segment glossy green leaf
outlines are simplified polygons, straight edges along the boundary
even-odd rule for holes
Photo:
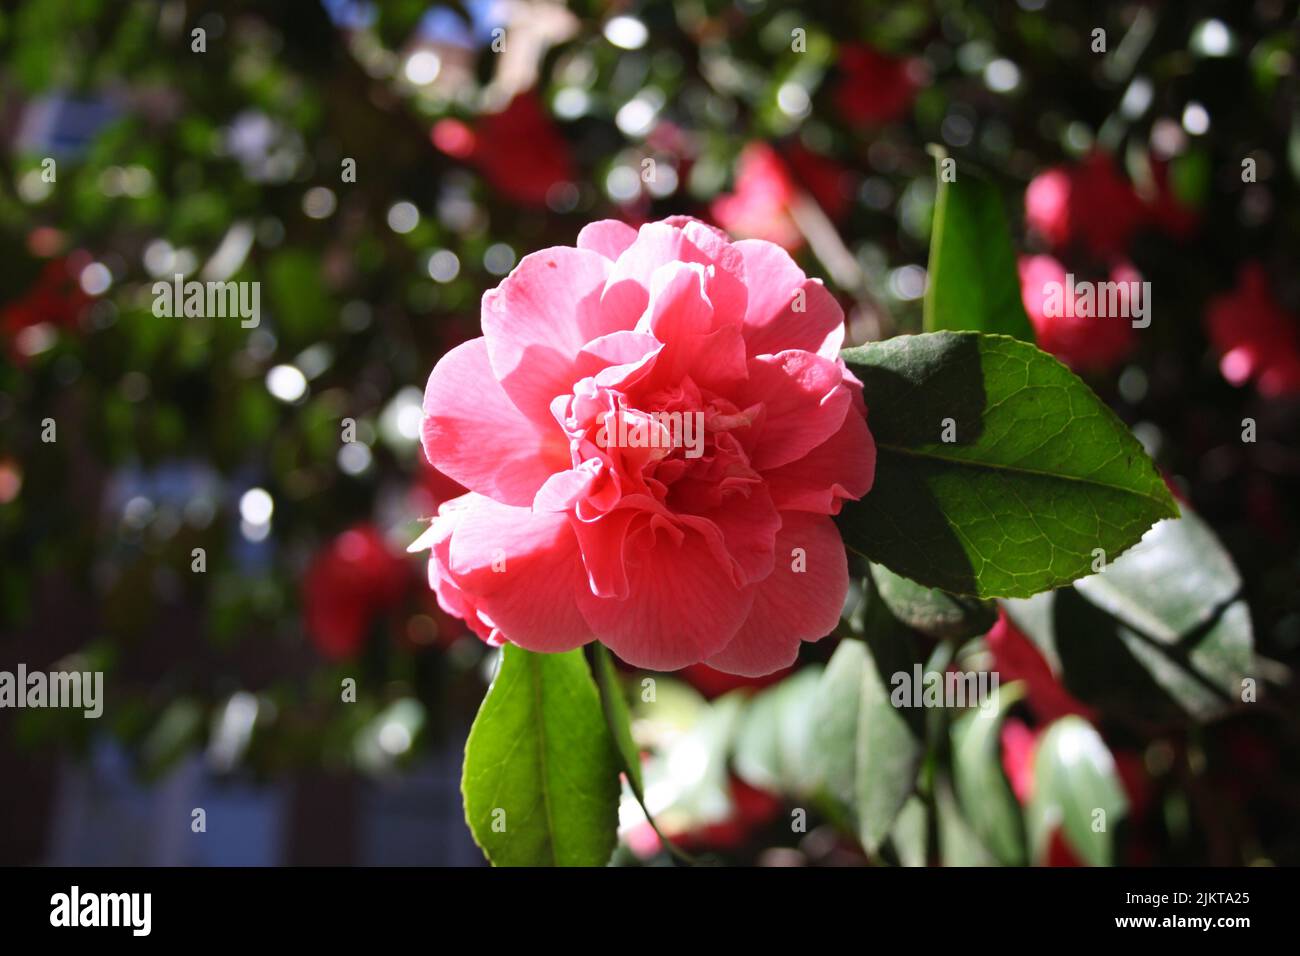
[[[644,789],[640,754],[632,737],[630,715],[622,684],[611,653],[603,644],[595,643],[596,678],[606,722],[619,754],[623,770],[638,800],[644,802]]]
[[[1023,684],[1010,684],[999,687],[995,702],[986,707],[973,708],[955,720],[952,726],[953,774],[955,789],[966,818],[981,841],[1005,866],[1024,865],[1026,852],[1024,826],[1020,806],[1002,769],[1000,732],[1007,710],[1023,696]]]
[[[552,654],[536,654],[513,645],[503,647],[499,670],[480,708],[467,741],[462,787],[467,821],[475,839],[494,865],[559,865],[602,866],[608,861],[617,840],[620,760],[602,712],[600,697],[581,650]]]
[[[1072,588],[1006,604],[1013,621],[1037,644],[1064,685],[1080,700],[1102,711],[1148,721],[1215,718],[1242,699],[1243,680],[1251,675],[1253,640],[1249,609],[1240,594],[1242,581],[1230,558],[1207,524],[1187,508],[1181,519],[1158,522],[1137,546],[1108,565],[1104,571],[1078,581]]]
[[[812,744],[822,667],[813,665],[803,668],[774,686],[759,692],[746,704],[736,736],[733,757],[734,770],[740,778],[754,787],[800,797],[811,793],[815,776]]]
[[[951,782],[943,775],[936,778],[935,793],[935,808],[941,864],[946,867],[996,866],[998,861],[983,845],[964,816],[953,791]]]
[[[928,809],[923,801],[918,797],[910,797],[899,813],[890,834],[889,840],[898,858],[900,864],[907,867],[924,867],[928,861],[929,819]]]
[[[1156,520],[1176,515],[1173,501],[1156,468],[1127,427],[1068,369],[1035,347],[1004,336],[941,332],[893,339],[843,351],[844,359],[864,384],[870,425],[879,451],[874,487],[861,501],[847,503],[839,521],[847,545],[865,556],[921,584],[955,593],[983,597],[1023,597],[1070,582],[1091,572],[1095,548],[1113,556],[1133,545]]]
[[[1090,866],[1111,866],[1115,859],[1115,832],[1127,815],[1128,805],[1113,757],[1095,728],[1082,718],[1071,716],[1054,722],[1041,737],[1035,750],[1033,795],[1026,813],[1034,859],[1040,863],[1045,859],[1053,832],[1059,828],[1069,846]]]
[[[937,187],[924,311],[925,331],[964,330],[1004,334],[1033,343],[1034,333],[1023,306],[1015,252],[1012,245],[1000,194],[994,186],[964,166],[958,168],[941,150],[936,150]],[[956,176],[949,182],[946,169]]]
[[[916,657],[906,631],[881,610],[870,614],[863,641],[843,640],[823,673],[813,711],[814,767],[825,792],[836,808],[855,824],[864,847],[873,853],[888,835],[901,808],[913,793],[924,748],[923,712],[917,708],[897,708],[890,702],[890,677],[897,672],[910,673]]]
[[[880,597],[897,619],[911,627],[933,637],[950,640],[958,640],[986,633],[997,620],[997,610],[994,602],[949,593],[936,588],[930,588],[895,573],[882,565],[872,564],[871,573]]]

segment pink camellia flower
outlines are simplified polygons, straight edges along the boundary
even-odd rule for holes
[[[355,655],[364,644],[374,623],[403,602],[418,577],[410,559],[388,545],[379,529],[371,524],[360,524],[343,532],[314,557],[303,579],[302,593],[305,628],[314,645],[327,658],[340,659]]]
[[[581,230],[576,248],[554,247],[529,255],[482,302],[483,335],[448,352],[430,375],[424,401],[423,444],[430,462],[470,492],[446,504],[411,550],[430,549],[429,578],[440,603],[490,642],[509,641],[536,652],[559,652],[599,639],[632,666],[671,670],[702,661],[733,674],[761,675],[791,664],[802,640],[818,640],[837,624],[848,585],[846,553],[830,515],[871,488],[876,458],[860,387],[838,356],[843,336],[843,312],[820,282],[808,279],[782,248],[757,240],[730,242],[722,232],[680,216],[634,229],[616,221],[595,222]]]
[[[1300,393],[1300,330],[1295,317],[1287,313],[1272,295],[1265,270],[1261,264],[1253,262],[1242,265],[1235,290],[1212,299],[1206,309],[1205,322],[1209,338],[1220,355],[1220,369],[1225,379],[1239,386],[1254,378],[1261,394],[1272,398]]]
[[[752,692],[775,684],[793,672],[793,668],[782,668],[768,674],[752,677],[737,675],[718,670],[704,663],[690,664],[678,672],[678,676],[706,698],[711,700],[737,690]]]
[[[1004,610],[1000,610],[998,620],[985,638],[988,648],[994,659],[995,669],[1004,683],[1022,679],[1026,684],[1026,700],[1030,709],[1039,720],[1047,722],[1069,715],[1078,715],[1093,721],[1096,712],[1079,701],[1063,686],[1052,672],[1050,665],[1036,645],[1013,624]]]
[[[1025,223],[1055,249],[1077,244],[1095,258],[1106,260],[1125,254],[1134,235],[1146,220],[1147,211],[1132,184],[1120,174],[1109,154],[1096,150],[1075,166],[1052,168],[1036,176],[1028,186],[1025,196]]]
[[[894,121],[907,112],[924,80],[923,69],[918,61],[891,56],[864,43],[851,43],[842,47],[838,62],[841,78],[834,92],[836,105],[845,120],[856,125],[872,125]]]
[[[1168,160],[1152,160],[1152,174],[1154,193],[1147,205],[1148,213],[1152,223],[1158,230],[1176,239],[1185,239],[1194,234],[1200,223],[1200,211],[1185,203],[1176,190],[1171,176],[1172,166]]]
[[[1112,269],[1108,282],[1117,283],[1115,301],[1095,282],[1091,282],[1092,298],[1087,305],[1077,291],[1083,277],[1073,277],[1059,261],[1048,255],[1021,257],[1019,264],[1022,299],[1040,348],[1054,355],[1076,370],[1104,371],[1113,367],[1129,355],[1135,346],[1133,294],[1142,277],[1128,263],[1120,263]]]
[[[48,261],[24,295],[0,309],[0,337],[10,358],[19,366],[25,366],[30,358],[24,346],[24,336],[41,327],[66,331],[75,330],[82,313],[93,300],[81,288],[75,277],[78,270],[75,256]]]
[[[774,149],[766,143],[754,142],[744,147],[737,161],[734,192],[718,196],[713,202],[710,211],[713,219],[732,234],[778,244],[788,250],[796,251],[804,245],[804,236],[788,211],[796,198],[796,188],[788,168]]]
[[[467,161],[477,168],[495,190],[514,202],[530,206],[545,207],[550,189],[574,179],[573,163],[570,148],[534,91],[517,94],[501,112],[480,115],[474,128],[455,118],[440,119],[431,130],[430,137],[435,146],[447,155]]]
[[[806,198],[801,192],[801,187],[831,220],[841,220],[849,210],[849,195],[846,190],[847,171],[832,160],[794,143],[783,156],[765,142],[752,142],[743,149],[738,159],[733,193],[720,195],[713,201],[710,212],[715,221],[733,235],[773,242],[795,253],[804,245],[804,236],[793,215],[795,205]]]

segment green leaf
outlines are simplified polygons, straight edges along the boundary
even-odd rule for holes
[[[813,748],[815,773],[826,795],[840,815],[856,821],[854,810],[858,769],[857,741],[862,697],[861,686],[868,659],[867,647],[861,641],[845,639],[836,648],[821,677],[814,714]]]
[[[1053,723],[1039,740],[1034,759],[1034,790],[1027,813],[1034,859],[1040,862],[1045,859],[1053,831],[1059,828],[1071,848],[1090,866],[1109,866],[1114,862],[1115,832],[1127,815],[1128,805],[1113,757],[1098,733],[1085,719],[1070,715]]]
[[[935,808],[941,864],[946,867],[995,866],[997,861],[982,844],[967,821],[963,816],[947,776],[940,775],[935,780]]]
[[[916,658],[906,630],[893,621],[884,607],[874,600],[878,609],[865,627],[865,641],[842,640],[823,673],[813,709],[814,768],[826,794],[838,810],[855,823],[862,845],[873,854],[890,832],[903,805],[913,793],[924,749],[923,712],[917,708],[896,708],[890,701],[890,676],[898,672],[910,673]]]
[[[274,254],[267,265],[266,280],[269,304],[273,307],[277,330],[283,342],[296,348],[310,343],[336,312],[321,276],[321,266],[317,255],[304,249],[287,248]]]
[[[1026,852],[1024,827],[1020,806],[1002,769],[1000,731],[1007,712],[1023,695],[1023,684],[1014,683],[999,687],[995,706],[974,708],[954,721],[952,728],[953,771],[956,794],[974,832],[1004,866],[1024,866]]]
[[[895,625],[867,628],[864,640],[871,654],[863,675],[858,741],[857,814],[860,839],[869,852],[874,852],[888,835],[899,812],[914,791],[925,748],[924,711],[919,708],[894,706],[890,699],[891,675],[910,672],[917,658],[906,630]]]
[[[467,741],[462,787],[467,821],[476,841],[495,866],[602,866],[609,860],[616,842],[619,795],[619,757],[606,724],[599,697],[581,650],[552,654],[535,654],[511,644],[503,647],[499,670],[480,708]]]
[[[986,633],[997,620],[996,603],[958,595],[953,595],[936,588],[928,588],[908,578],[896,574],[882,565],[872,564],[871,573],[881,598],[898,621],[933,637],[949,640],[958,640]]]
[[[619,754],[624,772],[638,801],[644,803],[644,789],[640,753],[632,737],[630,715],[622,684],[611,653],[603,644],[595,643],[596,678],[606,722]]]
[[[781,721],[781,702],[774,688],[755,695],[746,705],[741,715],[734,745],[733,761],[736,774],[748,784],[761,789],[776,792],[781,790],[784,776],[781,764],[781,750],[779,738]]]
[[[1231,559],[1208,526],[1186,507],[1180,520],[1160,521],[1137,546],[1095,575],[1079,580],[1073,588],[1007,604],[1008,614],[1043,652],[1054,672],[1073,695],[1105,713],[1156,722],[1193,718],[1202,721],[1213,719],[1241,700],[1242,680],[1252,671],[1253,637],[1249,609],[1240,594],[1242,581]]]
[[[918,797],[910,797],[899,813],[889,838],[902,866],[911,867],[922,867],[926,865],[928,857],[928,811],[924,802]]]
[[[847,546],[919,583],[954,593],[983,597],[1024,597],[1066,584],[1091,572],[1095,548],[1115,556],[1136,542],[1156,520],[1177,515],[1171,495],[1150,459],[1125,425],[1068,369],[1035,347],[1004,336],[943,332],[894,338],[843,351],[843,358],[864,384],[870,426],[878,449],[874,487],[861,501],[847,503],[839,521]]]
[[[938,177],[924,313],[925,331],[965,330],[1004,334],[1032,343],[1035,336],[1023,305],[1015,252],[1011,241],[1001,198],[996,188],[963,166],[951,182],[945,182],[944,167],[947,153],[935,148]]]
[[[809,795],[813,789],[816,771],[813,764],[813,735],[822,667],[808,665],[776,685],[753,696],[742,712],[734,746],[733,761],[736,774],[747,783],[760,789],[797,796]]]

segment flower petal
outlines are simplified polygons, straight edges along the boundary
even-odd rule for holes
[[[773,243],[759,240],[742,240],[733,244],[743,258],[749,297],[743,322],[748,356],[769,354],[788,349],[801,349],[833,359],[837,357],[844,341],[844,314],[839,304],[821,282],[807,278],[785,249]]]
[[[738,326],[720,322],[708,293],[708,268],[700,264],[675,262],[659,267],[652,276],[650,305],[637,331],[650,334],[665,344],[647,381],[647,388],[672,387],[688,377],[705,387],[724,392],[736,388],[747,377],[743,338]]]
[[[535,652],[567,651],[591,641],[593,634],[577,608],[576,593],[586,586],[575,538],[564,515],[508,506],[477,496],[459,518],[451,538],[448,565],[455,582],[472,597],[477,611],[497,627],[506,640]]]
[[[500,285],[483,296],[481,318],[493,373],[512,400],[529,417],[540,423],[551,421],[550,402],[556,395],[568,393],[572,388],[574,358],[587,341],[635,324],[636,316],[621,325],[601,303],[611,263],[600,254],[587,250],[556,246],[527,256]]]
[[[866,421],[857,410],[851,409],[837,433],[801,458],[764,473],[768,489],[776,506],[783,511],[791,510],[806,511],[829,515],[838,513],[845,499],[857,500],[867,493],[873,485],[876,460],[876,447]]]
[[[743,322],[748,294],[744,282],[744,261],[722,233],[695,220],[679,219],[642,225],[635,241],[621,254],[611,270],[609,281],[611,290],[632,280],[644,289],[649,289],[655,271],[668,263],[691,263],[715,267],[707,271],[706,291],[719,322],[740,326]]]
[[[498,383],[489,364],[486,341],[482,337],[461,344],[446,354],[432,371],[425,390],[422,444],[430,464],[469,489],[508,504],[527,505],[549,475],[570,465],[566,438],[552,419],[549,434],[522,414]]]
[[[794,663],[801,641],[816,641],[832,632],[839,622],[848,589],[847,555],[835,524],[829,517],[798,512],[783,515],[784,523],[776,538],[777,559],[774,573],[754,587],[754,604],[744,624],[722,651],[707,659],[707,663],[718,670],[745,676],[761,676]]]
[[[583,227],[577,238],[577,248],[596,252],[610,260],[616,260],[636,238],[638,230],[619,220],[607,219],[593,222]]]
[[[762,471],[796,461],[833,436],[842,425],[852,402],[851,388],[843,382],[842,366],[838,362],[806,351],[790,350],[751,359],[748,364],[749,379],[739,404],[743,407],[760,402],[765,406],[765,416],[751,455],[753,467]]]
[[[709,657],[727,644],[748,614],[755,593],[752,588],[734,589],[709,547],[698,534],[648,528],[626,544],[628,596],[625,600],[598,597],[588,592],[579,594],[578,602],[583,615],[600,640],[631,666],[659,670],[673,670]]]

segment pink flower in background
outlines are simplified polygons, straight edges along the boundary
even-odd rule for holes
[[[1253,379],[1262,395],[1276,397],[1300,393],[1300,333],[1295,316],[1286,312],[1273,297],[1264,268],[1260,263],[1246,263],[1240,270],[1236,289],[1210,300],[1205,315],[1207,333],[1220,358],[1220,371],[1230,383],[1240,386]]]
[[[1154,226],[1162,232],[1177,239],[1185,239],[1195,232],[1200,222],[1200,211],[1186,204],[1178,195],[1171,177],[1172,166],[1168,160],[1152,160],[1152,174],[1155,193],[1148,205],[1149,216]]]
[[[1094,712],[1071,695],[1054,675],[1048,662],[1036,645],[1013,624],[1004,611],[1000,609],[998,620],[986,636],[985,640],[994,659],[994,670],[999,673],[1003,683],[1019,680],[1025,681],[1027,704],[1039,720],[1047,722],[1072,714],[1094,720]]]
[[[754,787],[732,774],[728,781],[730,807],[726,816],[713,822],[698,824],[692,828],[671,830],[665,834],[671,842],[681,850],[692,853],[709,851],[720,852],[741,848],[759,831],[772,824],[781,814],[783,803],[778,795]],[[640,859],[650,859],[662,850],[663,844],[651,823],[645,820],[630,830],[625,837],[627,844]]]
[[[761,239],[778,244],[792,252],[798,251],[805,243],[803,234],[793,217],[792,208],[800,199],[800,189],[805,190],[831,220],[839,221],[848,213],[847,171],[833,160],[815,153],[798,144],[791,145],[784,157],[766,142],[755,142],[745,146],[738,159],[733,193],[721,195],[714,200],[710,211],[714,220],[730,233],[743,238]]]
[[[703,661],[732,674],[761,675],[792,664],[802,640],[817,640],[834,629],[849,585],[844,547],[830,515],[871,488],[876,458],[860,387],[837,356],[843,339],[843,311],[820,282],[808,278],[779,246],[756,240],[732,242],[722,233],[691,219],[674,218],[635,229],[609,219],[583,228],[576,247],[555,247],[529,255],[482,303],[483,336],[453,349],[437,364],[425,389],[423,443],[430,462],[471,492],[446,504],[412,550],[430,549],[429,579],[444,609],[467,620],[481,637],[542,652],[564,651],[598,639],[633,666],[670,670]]]
[[[1019,264],[1022,299],[1040,348],[1054,355],[1076,370],[1108,370],[1132,353],[1136,340],[1130,301],[1119,311],[1124,314],[1078,315],[1080,311],[1097,312],[1097,308],[1083,310],[1074,287],[1085,279],[1078,275],[1071,281],[1064,265],[1050,255],[1021,257]],[[1122,262],[1112,269],[1107,281],[1124,284],[1125,289],[1132,289],[1131,283],[1140,282],[1142,277],[1128,264]],[[1100,303],[1104,296],[1096,295],[1093,300]]]
[[[916,61],[891,56],[863,43],[850,43],[841,47],[838,66],[842,76],[834,92],[836,107],[847,122],[857,125],[881,124],[900,118],[909,109],[922,82],[921,67]]]
[[[793,252],[802,247],[805,239],[788,211],[796,196],[796,189],[788,168],[773,148],[765,142],[756,142],[745,146],[738,159],[733,193],[718,196],[713,202],[710,211],[714,220],[725,229],[738,236],[775,243]]]
[[[1024,200],[1026,225],[1033,230],[1052,248],[1064,247],[1070,241],[1072,222],[1070,214],[1071,186],[1071,174],[1065,167],[1054,167],[1044,171],[1033,178],[1026,189]]]
[[[690,664],[681,670],[678,675],[707,699],[714,699],[732,691],[741,689],[753,691],[775,684],[791,673],[792,668],[783,668],[769,674],[753,677],[737,675],[718,670],[704,663]]]
[[[1000,734],[1002,766],[1016,799],[1022,804],[1027,804],[1033,795],[1034,753],[1039,736],[1022,721],[1012,717],[1004,722]]]
[[[35,280],[24,295],[6,305],[0,313],[0,337],[4,340],[9,357],[18,365],[25,365],[28,359],[22,338],[31,330],[46,327],[50,330],[75,330],[82,312],[94,300],[83,291],[75,277],[77,268],[73,257],[49,260],[43,267]]]
[[[315,556],[303,580],[302,594],[306,631],[317,648],[326,658],[337,659],[352,656],[360,650],[376,620],[397,607],[410,592],[415,578],[409,560],[400,551],[390,548],[378,528],[368,524],[360,524],[340,534]]]
[[[439,120],[432,129],[431,138],[435,146],[446,154],[473,164],[502,196],[525,205],[545,207],[549,191],[557,184],[573,181],[574,175],[572,156],[567,143],[554,124],[535,92],[517,94],[501,112],[485,114],[479,117],[475,127],[451,118]]]
[[[1034,795],[1036,753],[1039,744],[1053,718],[1042,718],[1042,724],[1034,729],[1015,717],[1009,717],[1003,724],[1000,735],[1002,769],[1017,801],[1027,807]],[[1116,774],[1128,800],[1127,819],[1130,825],[1142,825],[1151,809],[1154,797],[1152,780],[1139,753],[1132,750],[1111,748]],[[1052,829],[1043,864],[1051,867],[1085,865],[1065,837],[1063,827],[1056,826]],[[1131,834],[1124,849],[1128,865],[1147,865],[1147,848]]]
[[[1096,150],[1074,166],[1049,169],[1035,177],[1028,186],[1025,196],[1025,222],[1055,250],[1077,244],[1093,257],[1108,261],[1127,252],[1133,237],[1144,222],[1147,212],[1131,183],[1121,175],[1110,155]]]
[[[850,212],[854,186],[853,177],[845,167],[831,158],[811,150],[796,141],[786,148],[784,153],[787,164],[798,184],[808,191],[828,217],[835,222],[841,222]]]

